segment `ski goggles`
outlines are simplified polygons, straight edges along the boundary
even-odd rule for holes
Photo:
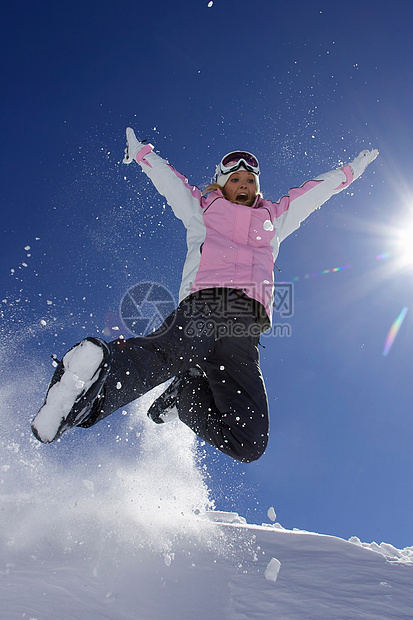
[[[218,175],[221,174],[230,174],[238,170],[242,165],[248,171],[256,175],[260,174],[259,164],[257,158],[251,153],[243,151],[235,151],[227,154],[222,159],[217,170]]]

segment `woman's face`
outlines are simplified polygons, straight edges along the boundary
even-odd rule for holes
[[[255,176],[246,170],[240,169],[230,176],[223,189],[223,193],[226,199],[234,203],[241,204],[247,206],[252,206],[255,200],[256,194],[256,187]]]

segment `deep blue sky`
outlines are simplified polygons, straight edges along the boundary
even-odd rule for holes
[[[0,114],[2,195],[1,256],[3,328],[16,344],[10,354],[10,366],[19,366],[18,355],[31,358],[49,374],[49,352],[61,353],[86,333],[96,333],[116,322],[120,301],[130,286],[145,279],[161,283],[177,295],[185,248],[185,231],[136,166],[121,166],[125,126],[130,125],[195,184],[206,186],[221,156],[232,149],[249,149],[259,157],[262,169],[261,188],[266,198],[276,200],[291,187],[354,158],[364,148],[378,148],[381,154],[361,179],[310,217],[296,234],[284,241],[278,261],[281,280],[299,279],[294,283],[295,304],[291,338],[265,338],[261,356],[270,404],[272,428],[269,450],[259,462],[245,467],[211,453],[209,466],[220,509],[237,509],[253,521],[264,521],[267,508],[273,504],[282,525],[403,546],[412,544],[412,269],[402,265],[397,232],[413,223],[412,84],[411,76],[413,7],[410,1],[385,2],[276,1],[216,0],[210,8],[206,0],[113,3],[103,2],[19,2],[1,10],[2,97]],[[404,306],[410,309],[388,356],[382,355],[386,334]],[[33,398],[33,410],[40,404],[46,384],[37,386]],[[29,422],[33,412],[20,407],[19,416]],[[76,454],[82,440],[67,442]],[[348,269],[322,274],[325,270],[343,266]],[[38,331],[43,318],[48,327]]]

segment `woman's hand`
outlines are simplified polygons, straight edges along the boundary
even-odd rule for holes
[[[363,150],[349,165],[353,173],[353,180],[357,179],[364,171],[369,164],[378,156],[379,152],[376,148],[372,150]]]
[[[126,130],[127,146],[125,150],[125,156],[123,160],[123,164],[129,164],[133,161],[136,161],[136,157],[138,152],[142,149],[143,145],[142,143],[138,141],[132,128],[128,127]]]

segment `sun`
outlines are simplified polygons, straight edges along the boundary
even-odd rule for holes
[[[397,248],[398,260],[402,267],[413,267],[413,222],[410,222],[408,226],[398,231],[396,245],[397,243]]]

